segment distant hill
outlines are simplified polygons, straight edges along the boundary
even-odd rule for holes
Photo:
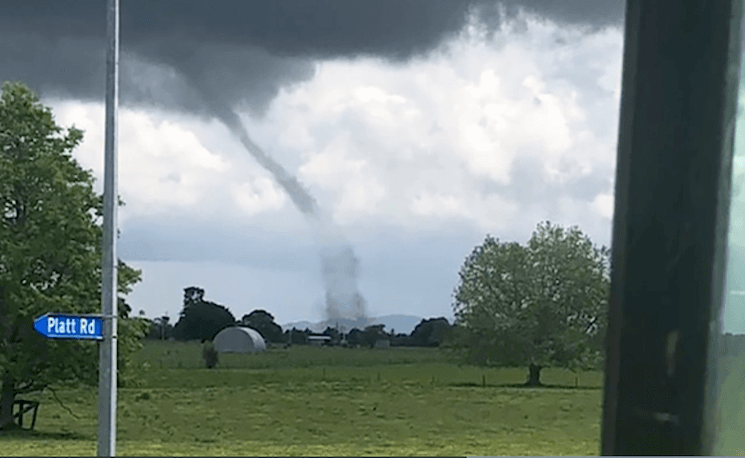
[[[373,319],[373,324],[385,324],[385,331],[389,332],[393,330],[397,333],[411,334],[417,324],[421,322],[423,318],[409,315],[388,315]]]
[[[392,328],[397,333],[401,333],[410,334],[414,328],[424,318],[410,315],[387,315],[381,317],[371,318],[366,321],[362,320],[338,319],[329,320],[313,323],[306,321],[293,322],[281,325],[284,330],[295,328],[301,330],[308,328],[314,332],[322,332],[328,327],[335,327],[337,323],[344,331],[348,331],[354,328],[363,329],[366,325],[381,324],[385,325],[385,331],[390,332]]]

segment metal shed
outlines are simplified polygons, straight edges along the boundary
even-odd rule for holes
[[[263,338],[259,332],[252,328],[235,326],[224,329],[217,334],[213,341],[213,345],[218,352],[236,353],[242,353],[257,352],[266,350],[266,344]]]
[[[312,336],[308,336],[308,338],[310,345],[319,346],[321,346],[330,343],[331,339],[331,337],[330,336],[322,335],[310,335]]]

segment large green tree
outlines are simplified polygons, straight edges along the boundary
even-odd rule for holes
[[[74,127],[63,129],[55,123],[51,110],[41,104],[36,94],[22,83],[2,83],[0,98],[0,373],[2,385],[0,396],[0,430],[14,426],[11,411],[16,396],[49,388],[62,383],[97,383],[98,349],[94,342],[45,339],[33,329],[33,319],[45,313],[101,313],[101,283],[102,199],[93,189],[94,179],[90,171],[84,170],[72,156],[71,151],[82,141],[83,133]],[[136,350],[144,328],[140,320],[128,319],[129,307],[120,296],[117,307],[124,319],[118,320],[119,378],[124,383],[133,375],[127,370],[132,352]],[[119,295],[127,294],[142,274],[120,261],[118,265]]]
[[[173,330],[174,337],[181,340],[207,340],[212,341],[221,330],[236,324],[236,319],[228,308],[210,301],[204,300],[205,289],[192,286],[184,289],[184,302],[180,317]]]
[[[268,312],[259,308],[242,317],[241,321],[241,325],[252,328],[259,332],[266,341],[276,343],[286,342],[282,329],[275,321],[274,317]]]
[[[423,319],[416,326],[412,332],[409,339],[410,345],[417,346],[428,346],[432,347],[440,345],[451,330],[451,325],[444,316],[439,318]]]
[[[170,322],[170,318],[167,314],[160,317],[153,319],[150,323],[148,332],[146,336],[149,339],[166,340],[173,336],[173,330],[174,326]]]
[[[385,324],[376,324],[367,326],[360,332],[359,337],[360,343],[373,348],[378,340],[385,339],[388,337],[384,330]]]
[[[527,245],[501,242],[490,236],[468,256],[459,273],[460,281],[454,293],[454,308],[456,319],[454,342],[462,348],[470,361],[479,364],[529,367],[527,385],[540,385],[540,371],[546,367],[564,367],[572,370],[595,367],[602,361],[602,343],[606,325],[610,278],[609,271],[609,250],[604,247],[597,248],[577,227],[567,229],[546,222],[538,225]]]

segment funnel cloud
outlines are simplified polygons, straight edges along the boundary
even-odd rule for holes
[[[240,141],[246,149],[262,167],[269,171],[277,182],[286,192],[297,209],[309,219],[317,242],[321,248],[322,273],[325,287],[326,319],[346,318],[358,320],[366,318],[365,300],[357,289],[358,267],[359,262],[352,247],[343,237],[328,215],[322,212],[314,199],[298,180],[266,153],[251,139],[236,113],[226,105],[213,107],[214,114]]]

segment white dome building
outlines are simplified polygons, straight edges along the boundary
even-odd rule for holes
[[[263,338],[259,332],[252,328],[235,326],[226,328],[219,332],[215,337],[213,341],[214,348],[219,352],[236,353],[242,353],[257,352],[266,350],[266,344]]]

